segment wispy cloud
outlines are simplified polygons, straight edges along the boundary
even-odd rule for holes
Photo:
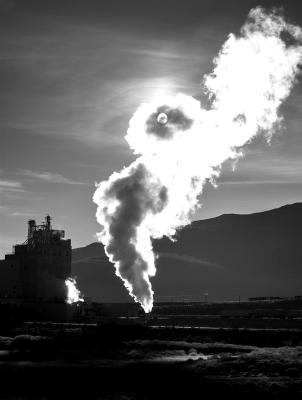
[[[12,180],[8,180],[4,179],[6,180],[0,180],[0,193],[7,192],[24,192],[25,190],[21,182]]]
[[[222,175],[218,180],[218,186],[223,185],[271,185],[269,184],[278,185],[294,184],[301,185],[302,183],[302,162],[300,156],[295,156],[292,153],[288,154],[286,153],[278,154],[276,149],[267,150],[263,151],[258,149],[253,151],[249,150],[247,157],[240,160],[234,172],[229,169],[230,165],[226,164]]]
[[[250,180],[245,180],[231,181],[231,180],[219,183],[219,185],[274,185],[272,184],[279,185],[287,185],[298,184],[302,184],[302,180],[300,179],[299,181],[293,180],[280,180],[274,179],[270,180],[266,180],[256,179],[258,180],[248,179]]]
[[[13,188],[21,188],[22,186],[21,182],[16,181],[4,180],[0,180],[0,187]]]
[[[31,179],[38,180],[50,183],[70,184],[71,185],[85,185],[85,183],[83,182],[77,181],[67,178],[64,176],[58,173],[54,173],[46,171],[42,172],[37,172],[30,170],[24,170],[23,172],[22,170],[22,175]]]
[[[127,128],[130,117],[140,103],[149,99],[158,89],[178,92],[183,91],[190,93],[194,90],[200,92],[194,76],[197,75],[200,80],[200,68],[209,62],[208,51],[204,47],[201,55],[198,43],[167,37],[163,38],[159,33],[150,36],[145,29],[140,36],[130,30],[123,31],[103,24],[94,24],[57,20],[44,16],[45,20],[33,20],[34,32],[30,28],[25,34],[20,26],[10,36],[3,27],[5,39],[0,45],[0,59],[12,66],[11,72],[5,79],[11,82],[18,78],[19,86],[16,92],[13,85],[9,94],[13,105],[8,105],[6,92],[0,93],[0,115],[1,125],[7,129],[27,129],[34,134],[55,137],[68,137],[78,140],[86,145],[120,145]],[[42,30],[37,36],[37,29]]]
[[[15,211],[10,213],[9,212],[8,216],[13,217],[26,217],[31,218],[36,214],[32,212],[29,212]]]
[[[201,259],[188,255],[184,254],[180,254],[165,252],[159,252],[158,255],[160,258],[164,258],[178,261],[182,262],[186,262],[194,264],[201,265],[207,267],[217,267],[221,268],[223,266],[218,264],[211,262],[207,260]]]

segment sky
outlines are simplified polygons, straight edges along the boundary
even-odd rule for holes
[[[65,230],[74,247],[84,246],[96,240],[95,235],[100,229],[95,218],[96,206],[92,201],[95,183],[107,179],[113,171],[118,171],[135,159],[124,138],[130,118],[140,104],[153,98],[160,90],[170,94],[181,92],[202,99],[201,82],[203,75],[211,72],[214,59],[229,33],[238,33],[250,9],[255,6],[283,6],[285,14],[291,22],[302,24],[302,6],[299,1],[207,0],[166,1],[118,0],[102,1],[80,0],[0,0],[0,257],[10,251],[13,244],[26,240],[27,220],[33,218],[40,222],[48,212],[53,218],[53,227]],[[298,83],[281,110],[284,117],[282,129],[273,138],[269,146],[261,137],[245,147],[246,157],[240,160],[234,173],[230,162],[225,162],[216,189],[208,183],[200,199],[202,206],[196,214],[195,219],[211,218],[224,213],[247,213],[260,211],[291,203],[302,201],[302,83]]]

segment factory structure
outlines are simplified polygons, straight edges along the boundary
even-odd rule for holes
[[[28,220],[28,233],[26,241],[22,244],[14,245],[12,254],[5,255],[5,259],[0,261],[0,309],[5,310],[9,310],[13,307],[16,315],[21,314],[24,318],[46,320],[67,320],[70,307],[66,302],[67,294],[67,288],[64,281],[71,276],[71,239],[64,239],[65,235],[65,231],[53,229],[51,223],[51,217],[47,215],[44,222],[38,226],[34,219]]]

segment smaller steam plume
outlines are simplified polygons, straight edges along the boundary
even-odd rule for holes
[[[237,37],[231,33],[214,62],[214,71],[203,78],[203,88],[211,100],[211,109],[205,109],[195,98],[182,94],[160,97],[151,103],[141,105],[131,118],[126,137],[130,147],[138,157],[132,164],[118,173],[113,173],[107,181],[101,182],[95,192],[93,199],[98,206],[97,219],[103,228],[98,237],[105,246],[106,253],[133,298],[140,303],[146,312],[150,312],[153,304],[153,292],[149,278],[156,274],[155,257],[152,247],[152,239],[168,236],[172,239],[177,229],[191,222],[192,216],[199,204],[198,199],[207,180],[213,181],[219,176],[222,163],[229,158],[236,159],[242,155],[242,146],[262,132],[269,139],[283,120],[278,112],[280,105],[288,96],[297,78],[302,58],[302,32],[300,27],[286,23],[283,17],[275,11],[269,13],[259,7],[250,11],[247,21]]]
[[[72,304],[78,302],[83,302],[84,300],[80,291],[77,289],[76,284],[76,280],[73,278],[69,278],[65,280],[65,284],[67,288],[67,297],[66,301],[68,304]]]

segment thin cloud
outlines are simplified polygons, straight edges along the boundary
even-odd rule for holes
[[[0,180],[0,193],[13,192],[25,192],[25,190],[21,182],[12,180]]]
[[[34,213],[27,212],[23,212],[15,211],[17,212],[12,212],[7,216],[14,217],[25,217],[32,218],[34,215]],[[0,210],[1,212],[1,207]]]
[[[285,154],[282,159],[277,157],[267,158],[260,152],[254,154],[252,159],[240,160],[240,168],[231,176],[228,170],[226,170],[224,176],[217,180],[218,186],[225,185],[255,185],[262,184],[266,185],[273,184],[278,184],[282,185],[287,184],[295,184],[299,185],[302,184],[302,163],[299,157],[295,159]]]
[[[57,183],[73,185],[85,185],[85,183],[83,182],[77,181],[67,178],[62,175],[58,173],[53,173],[45,171],[43,172],[37,172],[30,170],[24,170],[21,174],[31,179],[38,180],[50,183]]]
[[[134,109],[143,101],[153,95],[158,89],[172,91],[188,91],[190,94],[195,87],[193,78],[199,73],[200,67],[207,64],[211,58],[205,56],[206,49],[200,54],[198,43],[175,40],[175,38],[164,38],[160,35],[150,36],[145,32],[143,36],[135,34],[131,31],[121,32],[117,29],[100,24],[95,25],[54,21],[45,16],[46,21],[41,30],[41,35],[36,35],[36,31],[30,34],[24,34],[22,26],[14,31],[14,35],[5,35],[5,39],[0,48],[0,58],[13,65],[12,72],[6,79],[14,81],[14,73],[18,73],[20,83],[17,90],[10,93],[14,106],[0,110],[1,126],[11,129],[27,129],[38,135],[69,137],[87,145],[109,145],[120,146],[121,138],[127,127],[129,119]],[[0,95],[0,99],[6,107],[7,92]],[[39,91],[34,90],[37,84],[41,88]]]
[[[165,252],[159,252],[158,255],[160,258],[164,258],[178,261],[191,263],[208,267],[215,267],[222,268],[222,265],[208,261],[208,260],[201,259],[191,256],[184,254],[180,254]]]
[[[16,181],[4,180],[0,180],[0,187],[11,188],[22,188],[22,186],[21,182]]]
[[[265,179],[265,180],[258,179],[256,180],[252,179],[249,179],[245,180],[237,180],[232,181],[230,180],[219,183],[218,187],[219,186],[226,185],[271,185],[269,184],[279,185],[302,184],[302,179],[298,180],[291,179],[289,180],[283,180],[273,179],[269,180]]]

